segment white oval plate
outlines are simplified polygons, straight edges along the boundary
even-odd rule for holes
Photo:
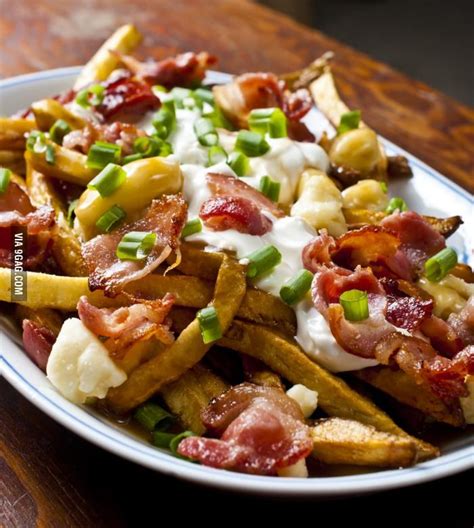
[[[7,320],[3,319],[0,324],[4,330],[0,336],[0,371],[11,384],[37,407],[72,431],[93,443],[122,457],[164,473],[203,484],[240,491],[284,496],[342,496],[348,494],[370,492],[416,484],[450,475],[473,466],[474,454],[472,435],[467,431],[460,431],[456,438],[445,443],[441,457],[407,469],[380,471],[356,475],[305,479],[267,477],[246,475],[209,468],[178,459],[133,436],[90,408],[73,405],[54,390],[43,373],[28,358],[23,352],[18,334]],[[467,226],[472,227],[472,198],[468,193],[417,159],[388,141],[383,141],[389,154],[401,154],[408,157],[414,173],[414,178],[391,184],[391,193],[403,196],[411,209],[424,213],[438,216],[461,215],[466,222],[450,240],[464,261],[468,261],[472,255],[472,239]],[[8,115],[28,106],[31,102],[60,92],[72,86],[79,69],[75,67],[47,71],[12,78],[0,82],[0,115]],[[314,129],[329,126],[322,116],[314,110],[307,117],[307,123]],[[229,75],[213,72],[209,76],[210,82],[224,82],[229,79]]]

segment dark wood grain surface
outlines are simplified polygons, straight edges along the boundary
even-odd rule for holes
[[[304,27],[283,16],[243,0],[133,0],[102,1],[98,0],[0,0],[0,76],[5,77],[50,68],[84,63],[105,38],[119,25],[133,21],[146,36],[142,51],[144,56],[164,57],[179,51],[205,49],[220,56],[219,69],[235,73],[254,70],[282,72],[299,68],[329,48],[336,53],[334,68],[339,87],[350,107],[362,109],[365,120],[379,132],[472,191],[474,187],[473,165],[474,119],[473,110],[317,32]],[[122,460],[86,443],[42,414],[4,382],[0,381],[0,526],[77,526],[81,527],[139,525],[142,519],[159,523],[162,511],[171,509],[178,519],[192,518],[196,522],[226,521],[214,508],[215,503],[227,510],[234,521],[253,512],[262,513],[268,522],[274,514],[290,513],[295,523],[300,515],[315,522],[327,515],[366,518],[374,503],[390,512],[392,518],[405,511],[422,513],[424,519],[450,517],[450,526],[465,525],[459,519],[473,519],[463,498],[472,483],[467,473],[435,483],[372,497],[354,498],[335,503],[299,504],[228,494],[190,485],[157,474]],[[436,505],[457,504],[455,514],[432,507]]]

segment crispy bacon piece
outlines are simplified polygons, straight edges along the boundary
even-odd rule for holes
[[[187,206],[181,194],[162,197],[153,201],[142,218],[130,224],[125,225],[110,234],[99,235],[86,243],[82,247],[82,253],[89,271],[89,286],[91,290],[103,289],[106,295],[115,296],[122,290],[125,285],[149,274],[155,269],[175,250],[179,247],[179,238],[187,217]],[[123,235],[131,231],[144,231],[156,233],[157,238],[154,248],[145,259],[137,261],[120,261],[116,255],[116,249]]]
[[[312,445],[309,427],[305,425],[303,415],[298,405],[281,390],[271,387],[265,387],[244,383],[230,389],[220,396],[214,399],[204,411],[202,416],[204,425],[211,431],[222,435],[220,439],[197,437],[188,437],[180,443],[178,451],[181,455],[191,458],[209,466],[234,470],[246,473],[268,475],[275,475],[278,469],[286,467],[309,455]]]
[[[204,222],[207,227],[216,231],[224,231],[230,229],[234,229],[242,233],[260,236],[268,232],[272,227],[272,223],[270,219],[262,214],[259,209],[253,202],[246,198],[229,196],[219,196],[206,200],[201,206],[199,216]]]
[[[36,209],[32,204],[26,192],[12,180],[4,193],[0,194],[0,267],[12,267],[13,248],[12,243],[13,233],[19,230],[26,230],[27,236],[27,253],[23,264],[26,269],[32,269],[43,261],[52,242],[52,238],[55,222],[55,214],[53,208],[46,206],[42,206]]]
[[[102,83],[105,88],[104,97],[101,104],[94,108],[95,112],[103,118],[106,122],[111,121],[134,122],[141,118],[146,111],[157,109],[160,105],[160,100],[156,97],[148,84],[144,82],[130,77],[129,72],[117,70],[110,76],[108,80]]]
[[[48,327],[40,326],[31,320],[25,319],[22,324],[23,332],[22,338],[24,348],[27,354],[41,370],[46,371],[47,362],[53,346],[56,340],[56,336],[54,334]]]
[[[456,333],[465,345],[474,345],[474,297],[471,297],[459,314],[451,313],[447,322]]]
[[[429,339],[432,346],[440,353],[448,358],[452,358],[463,349],[463,347],[470,343],[464,343],[453,327],[443,320],[433,315],[432,316],[423,320],[420,326],[421,333]]]
[[[424,262],[431,256],[443,249],[446,246],[444,237],[437,231],[420,215],[412,211],[407,211],[400,213],[395,213],[388,216],[381,221],[380,226],[393,232],[399,237],[401,244],[400,249],[406,256],[412,268],[417,271],[422,269]]]
[[[420,325],[431,318],[433,307],[433,300],[423,299],[417,297],[388,295],[387,300],[386,320],[399,328],[413,332],[419,329]]]
[[[162,300],[141,300],[131,305],[118,308],[98,308],[89,303],[86,296],[81,297],[77,306],[79,317],[86,327],[98,336],[111,338],[105,342],[108,349],[118,355],[133,343],[149,339],[153,337],[168,345],[172,343],[174,338],[170,330],[170,322],[167,317],[174,303],[174,297],[170,294],[166,294]]]
[[[151,85],[158,84],[170,89],[177,86],[184,87],[193,87],[198,83],[204,79],[207,69],[217,62],[217,58],[209,53],[205,52],[196,53],[192,52],[188,52],[159,61],[151,61],[141,62],[133,57],[126,55],[120,55],[121,61],[135,76]]]
[[[284,90],[283,109],[290,122],[299,122],[309,111],[313,107],[313,102],[311,96],[306,88],[302,88],[292,92]]]
[[[303,249],[302,254],[302,260],[305,268],[314,273],[318,272],[322,266],[329,268],[334,266],[332,259],[332,253],[337,247],[335,239],[329,235],[326,229],[321,229],[318,236],[314,237]]]

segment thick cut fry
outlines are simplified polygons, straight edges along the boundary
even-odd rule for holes
[[[180,334],[174,343],[155,358],[137,368],[130,376],[125,383],[118,387],[110,389],[107,395],[108,404],[113,411],[120,414],[125,413],[148,399],[165,385],[177,379],[201,360],[213,343],[205,344],[202,339],[198,320],[194,319],[192,323]],[[226,332],[238,310],[245,293],[246,285],[244,270],[238,263],[229,258],[224,258],[217,278],[214,296],[212,303],[216,310],[222,331]]]
[[[202,435],[205,431],[201,418],[201,413],[208,404],[212,398],[216,397],[228,389],[228,385],[220,378],[210,370],[198,364],[186,372],[177,380],[165,386],[161,389],[160,393],[172,413],[178,416],[186,429],[192,430],[195,434]]]
[[[356,377],[377,388],[402,403],[419,410],[436,421],[446,423],[455,426],[462,426],[465,422],[460,404],[448,407],[444,402],[422,386],[418,385],[401,370],[393,370],[388,367],[373,367],[358,371],[353,373]]]
[[[196,276],[205,279],[214,281],[216,277],[220,267],[224,253],[220,252],[209,252],[187,243],[183,243],[180,248],[181,250],[181,261],[176,269],[187,275]],[[174,257],[170,257],[170,264],[174,262]]]
[[[44,99],[33,103],[31,107],[36,120],[37,126],[41,131],[49,131],[49,130],[57,120],[61,119],[68,123],[72,129],[83,129],[88,123],[82,118],[72,113],[59,102],[53,99]]]
[[[333,57],[334,55],[332,51],[328,51],[316,59],[303,69],[280,75],[280,79],[284,80],[288,89],[294,91],[308,86],[316,79],[321,76],[328,67],[329,62]]]
[[[113,52],[118,52],[124,54],[129,54],[140,44],[142,37],[136,27],[130,24],[127,24],[117,29],[102,45],[95,54],[84,67],[81,72],[74,85],[74,89],[78,90],[95,81],[104,81],[110,74],[119,64],[119,59]]]
[[[24,154],[23,150],[0,150],[0,166],[9,169],[18,174],[25,174],[25,161]]]
[[[406,437],[409,436],[400,428],[382,411],[369,400],[353,390],[343,381],[310,360],[296,344],[286,339],[275,331],[266,327],[235,320],[230,329],[219,344],[237,351],[245,353],[262,361],[272,369],[286,379],[295,384],[303,384],[308,388],[318,392],[318,404],[328,415],[355,420],[365,424],[374,426],[378,430]],[[417,443],[420,458],[425,459],[435,456],[439,453],[436,448],[419,440],[414,439]]]
[[[14,317],[20,325],[24,319],[29,319],[41,327],[45,327],[52,331],[57,336],[61,328],[64,318],[55,310],[45,308],[35,309],[19,305],[15,305],[14,313]]]
[[[120,357],[113,356],[113,360],[117,366],[129,375],[134,370],[139,366],[149,360],[157,356],[165,347],[165,345],[159,341],[153,338],[143,341],[138,341],[129,346],[127,349],[120,351]]]
[[[39,172],[27,167],[26,181],[29,195],[35,205],[46,205],[50,206],[55,210],[56,216],[56,222],[58,227],[52,248],[53,255],[58,265],[66,275],[73,276],[87,276],[87,270],[81,252],[81,244],[73,229],[70,225],[67,219],[67,212],[62,201],[52,183],[49,179]]]
[[[25,134],[29,132],[35,128],[35,121],[30,119],[18,118],[0,118],[0,150],[24,150],[26,141]]]
[[[245,355],[241,355],[245,380],[258,385],[275,387],[285,391],[283,383],[279,375],[268,369],[264,363],[252,357]]]
[[[368,224],[378,224],[389,214],[382,211],[373,211],[366,209],[345,209],[343,211],[344,215],[350,229],[360,228],[361,227]],[[460,216],[456,216],[445,218],[440,218],[424,215],[424,219],[437,231],[446,238],[452,235],[459,227],[463,222]]]
[[[351,420],[336,418],[328,418],[316,423],[311,432],[313,440],[313,456],[320,461],[327,464],[346,464],[362,466],[391,467],[406,467],[412,465],[416,462],[418,453],[416,443],[409,438],[384,432],[377,431],[374,427]]]
[[[51,141],[47,143],[53,147],[55,160],[54,164],[47,163],[44,153],[37,153],[29,151],[25,152],[25,157],[28,163],[36,170],[47,176],[49,176],[82,186],[86,186],[90,180],[94,178],[98,171],[87,167],[86,164],[87,157],[80,153],[60,146]]]

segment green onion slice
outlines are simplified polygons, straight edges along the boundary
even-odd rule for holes
[[[255,109],[251,111],[248,121],[250,130],[264,135],[268,133],[270,137],[275,138],[287,137],[287,123],[286,116],[280,108],[262,108],[260,109]]]
[[[358,128],[360,123],[361,118],[361,114],[360,110],[354,110],[343,114],[341,117],[339,126],[337,128],[337,133],[342,134],[351,130]]]
[[[167,411],[155,403],[147,402],[136,409],[134,413],[134,418],[144,427],[150,431],[156,430],[157,428],[162,431],[168,428],[174,421],[174,417]]]
[[[199,218],[195,218],[193,219],[188,221],[185,225],[182,231],[181,236],[183,238],[185,238],[191,235],[202,231],[202,223],[200,219]]]
[[[212,91],[204,88],[199,88],[193,91],[193,93],[196,98],[200,99],[203,103],[205,102],[212,106],[215,104],[214,97]]]
[[[176,122],[176,118],[175,107],[172,101],[168,101],[163,103],[161,108],[155,113],[153,117],[152,124],[155,129],[158,136],[162,139],[166,139],[174,127]]]
[[[161,156],[159,157],[166,157],[171,154],[173,153],[173,151],[171,143],[164,141],[162,145],[161,146],[159,155]]]
[[[75,210],[79,202],[79,199],[74,199],[76,200],[71,201],[68,207],[67,216],[67,218],[68,224],[72,226],[74,217],[75,217]]]
[[[90,147],[86,163],[87,167],[95,169],[102,169],[110,163],[119,163],[121,156],[121,146],[112,143],[97,141]]]
[[[173,433],[169,433],[158,431],[152,431],[152,442],[155,447],[169,449],[171,441],[177,436]]]
[[[10,181],[11,175],[12,173],[10,169],[6,168],[0,168],[0,194],[3,194],[7,189]]]
[[[35,131],[30,132],[26,142],[26,146],[27,150],[40,154],[46,152],[47,146],[46,137],[44,133],[37,130],[33,130]]]
[[[52,126],[49,131],[50,137],[54,142],[61,145],[63,140],[64,136],[71,132],[71,128],[66,121],[62,119],[58,119]]]
[[[382,181],[380,182],[380,186],[382,190],[384,193],[388,193],[388,187],[386,182]]]
[[[143,260],[152,250],[156,241],[156,234],[152,232],[133,231],[124,235],[117,247],[116,252],[117,257],[121,260]]]
[[[167,93],[168,91],[165,86],[159,85],[155,85],[151,88],[155,91],[162,93]]]
[[[208,167],[227,161],[227,154],[225,150],[220,146],[219,145],[215,145],[210,147],[208,154]]]
[[[237,176],[242,177],[248,174],[250,167],[249,160],[247,156],[241,152],[233,151],[229,156],[227,162],[230,167],[235,173]]]
[[[176,456],[180,456],[178,452],[178,447],[182,440],[189,437],[196,436],[196,434],[191,431],[185,431],[175,436],[174,437],[171,441],[169,445],[169,447],[172,453]]]
[[[77,95],[75,101],[76,103],[84,108],[88,108],[91,106],[97,106],[101,104],[104,98],[105,92],[105,87],[99,84],[94,84],[85,89],[81,90]]]
[[[367,292],[355,289],[342,293],[339,299],[339,303],[343,308],[345,318],[350,321],[361,321],[367,319],[369,316],[369,309]]]
[[[247,276],[250,278],[255,278],[271,270],[279,264],[280,264],[282,256],[278,249],[272,245],[268,245],[250,254],[247,258],[249,262],[247,268]]]
[[[313,274],[306,269],[302,269],[284,285],[280,288],[280,297],[287,305],[292,305],[302,300],[310,288],[313,278]]]
[[[134,141],[133,148],[134,152],[140,154],[144,157],[148,157],[159,156],[161,147],[164,141],[158,137],[145,137],[139,137]]]
[[[109,232],[115,227],[126,217],[126,213],[121,207],[117,205],[113,205],[110,209],[105,212],[96,222],[96,226],[100,231],[105,232]]]
[[[235,145],[235,149],[241,152],[250,157],[254,157],[264,155],[270,149],[270,145],[266,141],[264,137],[260,133],[244,130],[242,130],[238,133]]]
[[[203,117],[196,120],[194,124],[194,131],[200,144],[204,146],[210,146],[217,145],[219,139],[216,131],[214,125],[210,119]]]
[[[49,144],[46,147],[45,158],[46,162],[51,165],[54,165],[56,160],[55,151],[53,145]]]
[[[171,95],[174,101],[176,108],[184,108],[183,100],[188,99],[188,98],[192,97],[192,93],[190,89],[179,87],[174,87],[170,92]]]
[[[278,202],[280,191],[280,182],[275,181],[271,179],[268,175],[261,177],[259,187],[261,192],[271,200],[275,202]]]
[[[125,165],[134,161],[138,160],[143,159],[143,155],[139,153],[135,153],[127,156],[122,159],[122,164]]]
[[[398,210],[398,211],[402,212],[408,210],[408,207],[406,203],[402,198],[398,197],[391,198],[386,209],[387,213],[391,214]]]
[[[110,163],[86,186],[90,189],[97,190],[102,197],[106,197],[109,196],[123,184],[126,178],[126,172],[118,165]]]
[[[447,247],[442,250],[432,257],[427,260],[424,265],[425,274],[429,281],[433,282],[437,282],[444,278],[457,263],[458,259],[456,251],[452,247]]]
[[[198,311],[196,316],[200,326],[200,329],[203,341],[206,344],[216,341],[222,337],[222,332],[217,314],[215,307],[209,306]]]

